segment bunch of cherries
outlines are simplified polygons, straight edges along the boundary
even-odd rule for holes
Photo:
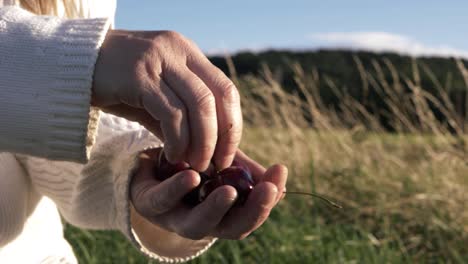
[[[231,166],[225,169],[218,171],[217,172],[212,164],[207,171],[199,173],[201,180],[200,184],[190,192],[184,196],[183,201],[186,204],[190,206],[195,206],[204,201],[208,196],[212,192],[217,188],[223,185],[229,185],[235,188],[237,192],[237,199],[234,205],[240,206],[244,204],[255,185],[251,172],[247,166],[236,160],[234,160]],[[163,181],[171,177],[177,173],[191,168],[187,163],[183,162],[172,164],[166,159],[163,149],[160,149],[157,163],[154,170],[155,178],[160,181]],[[297,194],[313,196],[322,200],[334,207],[341,208],[339,205],[319,195],[313,193],[293,192],[289,191],[283,193],[292,194]]]
[[[191,206],[195,206],[205,200],[212,191],[223,185],[229,185],[235,188],[238,194],[238,197],[234,205],[241,205],[245,203],[249,195],[255,184],[250,171],[247,166],[235,160],[231,166],[220,171],[216,171],[211,164],[207,171],[199,173],[201,180],[200,184],[183,198],[184,203]],[[191,169],[187,163],[183,162],[172,164],[166,159],[163,149],[161,148],[154,173],[157,180],[163,181],[181,171]]]

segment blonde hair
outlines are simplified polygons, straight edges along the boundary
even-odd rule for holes
[[[40,15],[51,15],[58,16],[60,8],[63,7],[66,18],[78,18],[84,16],[83,4],[82,6],[81,1],[69,0],[18,0],[21,7],[33,13]]]

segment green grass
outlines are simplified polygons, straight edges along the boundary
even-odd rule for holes
[[[366,225],[366,218],[359,223],[347,218],[347,207],[339,211],[323,205],[312,204],[304,198],[288,197],[288,200],[278,207],[272,214],[267,223],[251,236],[242,241],[219,241],[206,253],[192,263],[328,263],[463,263],[468,263],[468,254],[466,247],[468,240],[462,238],[456,230],[445,230],[441,227],[419,226],[414,227],[414,235],[421,235],[423,239],[429,239],[422,248],[408,250],[401,236],[400,225],[405,225],[407,220],[396,215],[379,219],[377,215],[372,221],[381,221],[382,230],[369,230]],[[72,244],[81,263],[154,263],[139,253],[119,233],[102,231],[96,232],[82,231],[69,226],[66,231],[67,237]],[[454,244],[459,246],[447,248],[446,244]],[[328,220],[326,215],[333,215]],[[394,221],[389,223],[385,221]]]

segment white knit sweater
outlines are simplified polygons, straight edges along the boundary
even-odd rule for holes
[[[137,214],[129,205],[128,188],[131,172],[135,165],[137,154],[147,148],[160,146],[161,142],[140,125],[108,114],[104,114],[90,107],[90,99],[93,71],[99,48],[110,25],[115,7],[115,0],[100,0],[86,6],[90,17],[108,15],[104,18],[67,20],[54,17],[36,16],[17,7],[2,6],[14,1],[0,0],[0,124],[0,221],[0,263],[77,263],[72,250],[64,238],[59,212],[69,223],[83,228],[120,230],[136,247],[149,256],[165,262],[182,262],[196,257],[212,245],[215,239],[209,238],[196,241],[186,239],[153,225]]]

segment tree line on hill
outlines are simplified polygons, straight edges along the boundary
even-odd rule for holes
[[[298,91],[292,64],[299,64],[305,73],[316,71],[319,75],[328,77],[319,79],[320,95],[323,103],[329,106],[339,105],[341,99],[327,87],[326,78],[331,79],[339,90],[344,91],[355,99],[362,102],[367,107],[380,107],[383,113],[387,110],[382,96],[374,88],[364,92],[364,85],[362,75],[362,69],[373,75],[380,75],[387,83],[392,84],[395,80],[388,65],[392,66],[401,77],[398,81],[409,93],[409,88],[404,78],[412,80],[418,78],[422,89],[439,98],[438,89],[443,89],[449,96],[451,102],[462,120],[467,120],[468,88],[461,72],[457,65],[457,61],[453,58],[426,57],[414,58],[393,53],[376,53],[361,51],[335,50],[300,51],[276,50],[270,50],[257,53],[241,52],[230,56],[234,66],[237,76],[254,75],[260,77],[265,66],[273,72],[284,89],[289,92]],[[224,56],[210,56],[211,62],[222,70],[229,76],[230,74],[228,63]],[[444,121],[445,116],[435,107],[431,107],[438,119]],[[382,115],[381,120],[384,126],[391,130],[391,124],[387,123],[388,117]],[[468,68],[468,61],[459,61]],[[418,77],[414,76],[416,66],[418,71]]]

